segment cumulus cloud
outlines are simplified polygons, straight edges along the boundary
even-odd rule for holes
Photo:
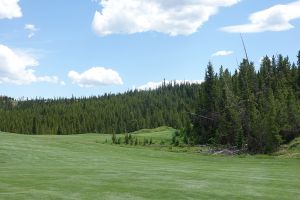
[[[39,65],[38,61],[31,55],[23,51],[19,50],[14,50],[4,45],[0,44],[0,83],[8,83],[20,85],[26,84],[30,84],[34,82],[45,82],[56,83],[60,80],[55,76],[36,76],[33,68]]]
[[[10,19],[15,18],[22,17],[22,12],[20,7],[18,3],[20,1],[18,0],[0,0],[0,19]]]
[[[142,32],[153,31],[164,33],[172,36],[181,35],[189,35],[195,33],[204,23],[208,21],[211,16],[216,14],[220,7],[226,7],[231,6],[239,2],[241,0],[125,0],[102,0],[100,3],[102,8],[102,12],[96,11],[93,19],[92,26],[96,33],[103,36],[113,34],[130,34]]]
[[[218,51],[213,54],[212,53],[212,57],[221,56],[228,56],[234,53],[232,52],[234,51],[230,51],[222,50],[223,51]]]
[[[109,85],[122,85],[123,83],[122,79],[121,78],[117,72],[111,69],[107,69],[103,67],[93,67],[82,73],[79,73],[73,70],[68,73],[68,77],[71,79],[73,83],[78,85],[81,87],[91,87]]]
[[[135,87],[132,89],[143,90],[151,90],[156,89],[161,86],[163,85],[163,81],[159,81],[161,82],[149,82],[144,85],[140,86],[136,88]],[[204,81],[200,80],[174,80],[173,81],[165,80],[165,82],[167,85],[170,84],[174,85],[174,81],[176,82],[176,84],[180,84],[179,85],[187,83],[192,84],[200,84]]]
[[[26,24],[24,28],[24,29],[29,31],[28,38],[32,38],[35,34],[36,30],[37,32],[38,30],[35,26],[34,24]]]
[[[292,20],[300,18],[300,0],[284,5],[276,5],[270,8],[251,14],[249,18],[250,23],[242,25],[230,26],[224,27],[220,29],[227,32],[240,33],[251,33],[271,31],[282,31],[289,30],[295,27],[290,23]]]

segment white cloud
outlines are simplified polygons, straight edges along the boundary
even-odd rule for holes
[[[101,12],[96,11],[93,19],[92,26],[96,33],[103,36],[113,34],[130,34],[142,32],[153,31],[164,33],[172,36],[181,35],[189,35],[195,33],[204,23],[208,21],[211,16],[216,14],[220,7],[226,7],[231,6],[239,2],[241,0],[125,0],[102,0],[100,3],[102,8]]]
[[[26,24],[24,28],[24,29],[29,31],[28,38],[32,38],[35,34],[36,30],[37,32],[38,30],[35,26],[34,24]]]
[[[289,30],[295,27],[289,22],[300,17],[300,0],[288,4],[282,5],[276,5],[270,8],[251,14],[249,18],[250,23],[242,25],[230,26],[224,27],[220,29],[227,32],[247,33],[251,33],[271,31],[282,31]]]
[[[34,24],[26,24],[24,28],[27,30],[33,31],[33,32],[38,30],[35,26]]]
[[[150,90],[156,89],[161,86],[163,85],[163,81],[159,81],[161,82],[149,82],[144,85],[137,87],[138,88],[133,87],[133,89],[142,90],[148,90],[152,89]],[[204,81],[200,80],[174,80],[173,81],[165,80],[165,84],[167,85],[171,83],[173,85],[174,85],[174,81],[177,83],[175,84],[182,84],[186,83],[195,84],[200,84]]]
[[[39,65],[38,61],[31,55],[24,51],[18,50],[13,50],[8,47],[4,45],[0,44],[0,83],[8,83],[20,85],[26,84],[30,84],[34,82],[43,82],[58,83],[58,77],[54,76],[36,76],[33,68]]]
[[[223,51],[218,51],[213,54],[212,53],[212,57],[221,56],[228,56],[234,53],[232,52],[234,51],[230,51],[222,50]]]
[[[60,85],[65,86],[67,84],[63,81],[60,81]]]
[[[20,7],[18,3],[20,1],[18,0],[0,0],[0,19],[6,19],[4,18],[10,19],[15,18],[22,17],[22,12]]]
[[[81,74],[73,70],[68,73],[68,77],[71,79],[73,83],[78,85],[81,87],[91,87],[107,85],[122,85],[123,83],[122,79],[121,78],[117,72],[111,69],[107,69],[103,67],[93,67],[82,73]]]

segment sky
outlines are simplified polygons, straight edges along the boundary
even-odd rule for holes
[[[205,71],[208,61],[213,62],[216,72],[221,65],[233,72],[244,56],[240,33],[244,39],[250,59],[259,70],[260,58],[266,55],[272,56],[278,54],[289,55],[291,61],[296,61],[296,56],[300,48],[300,0],[139,0],[45,0],[41,1],[33,0],[0,0],[0,94],[16,98],[29,97],[29,98],[42,97],[48,98],[61,97],[100,95],[107,93],[124,92],[131,89],[140,89],[155,88],[162,80],[182,82],[187,81],[198,83],[204,79]]]

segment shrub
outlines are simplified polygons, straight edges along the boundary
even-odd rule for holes
[[[115,144],[116,144],[117,140],[116,135],[114,132],[112,135],[112,143]]]
[[[175,144],[174,142],[174,146],[179,146],[179,140],[176,139]]]
[[[129,137],[127,132],[125,135],[125,136],[124,140],[125,144],[129,144]]]
[[[143,143],[144,146],[148,144],[148,139],[144,138]]]
[[[121,144],[121,137],[119,137],[117,141],[117,144]]]

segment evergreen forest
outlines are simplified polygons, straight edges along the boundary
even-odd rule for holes
[[[204,81],[200,84],[179,84],[175,81],[169,84],[163,83],[158,89],[142,91],[133,90],[117,94],[107,94],[100,96],[45,99],[41,98],[31,99],[15,99],[5,96],[0,97],[0,131],[24,134],[53,134],[62,135],[88,133],[104,133],[115,134],[131,132],[145,128],[153,128],[161,126],[169,126],[181,130],[186,145],[195,145],[204,144],[229,146],[247,150],[252,153],[268,153],[276,151],[280,144],[288,142],[300,135],[300,52],[299,50],[296,63],[291,62],[289,58],[279,55],[270,57],[266,56],[262,59],[260,66],[256,69],[253,62],[245,59],[240,63],[237,70],[232,72],[221,66],[216,72],[211,62],[208,63]]]

